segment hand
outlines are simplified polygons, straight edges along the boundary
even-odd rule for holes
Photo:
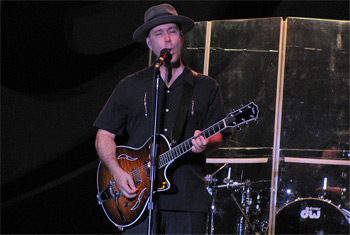
[[[130,199],[136,197],[137,195],[137,189],[133,180],[132,176],[120,168],[119,167],[113,174],[113,176],[115,180],[117,188],[120,190],[123,196]]]
[[[191,148],[192,152],[196,153],[200,153],[206,150],[207,148],[208,141],[202,136],[200,135],[202,131],[196,130],[194,134],[194,138],[192,140],[192,146]]]

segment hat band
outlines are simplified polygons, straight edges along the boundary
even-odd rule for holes
[[[156,15],[150,18],[150,20],[149,18],[147,22],[159,17],[167,15],[169,15],[173,16],[173,14],[169,13],[163,13]]]

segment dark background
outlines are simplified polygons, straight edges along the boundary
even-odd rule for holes
[[[94,147],[94,136],[96,131],[91,125],[119,80],[129,74],[147,66],[148,50],[146,46],[132,42],[132,34],[137,27],[142,24],[144,11],[151,6],[163,2],[111,1],[102,2],[88,1],[1,1],[1,233],[33,233],[37,234],[62,233],[99,233],[117,233],[116,229],[108,220],[96,200],[96,172],[98,161]],[[181,15],[185,15],[197,21],[275,17],[300,17],[345,20],[349,20],[349,1],[187,1],[169,1]]]

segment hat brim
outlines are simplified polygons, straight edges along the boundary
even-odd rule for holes
[[[159,25],[169,23],[175,23],[180,25],[181,27],[182,32],[185,33],[189,31],[193,28],[194,24],[193,20],[187,17],[183,16],[176,15],[172,15],[170,16],[165,16],[154,19],[145,23],[136,29],[133,35],[133,39],[137,42],[145,42],[146,39],[148,35],[148,32],[153,28]]]

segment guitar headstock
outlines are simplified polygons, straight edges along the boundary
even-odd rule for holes
[[[229,127],[235,127],[245,123],[248,124],[248,122],[252,121],[256,121],[258,117],[259,111],[258,107],[254,102],[250,102],[250,103],[244,106],[237,110],[235,110],[226,116],[228,117],[225,118],[226,126]]]

